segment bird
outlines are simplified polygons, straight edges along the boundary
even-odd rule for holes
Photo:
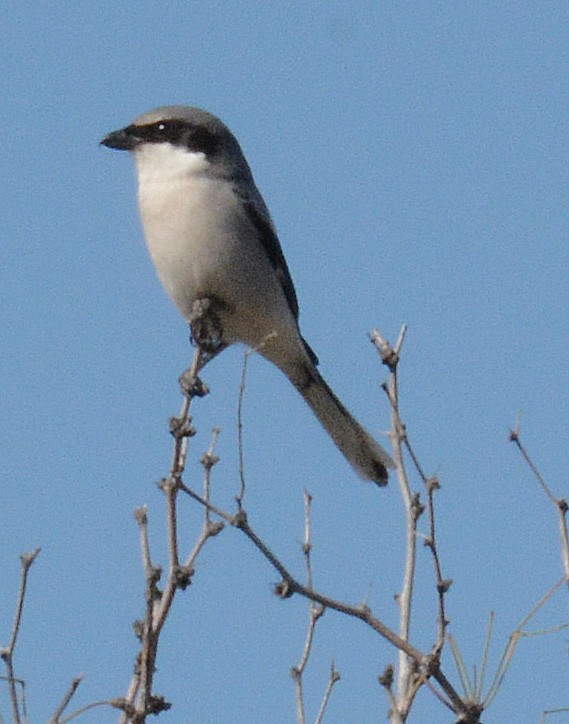
[[[239,143],[227,126],[213,114],[196,107],[173,105],[156,108],[138,116],[131,124],[105,135],[100,144],[113,149],[130,151],[134,158],[138,183],[138,204],[145,240],[158,276],[168,295],[189,325],[193,342],[212,357],[233,343],[242,343],[254,349],[280,369],[304,399],[353,469],[363,479],[385,486],[392,458],[356,420],[328,385],[318,370],[318,358],[300,332],[298,299],[274,224]]]

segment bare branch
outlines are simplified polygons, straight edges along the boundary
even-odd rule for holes
[[[208,539],[215,536],[223,530],[224,526],[223,522],[219,521],[212,521],[210,517],[210,511],[208,507],[204,507],[204,523],[200,535],[186,561],[184,567],[189,577],[193,576],[193,568],[198,555]],[[218,428],[214,428],[212,432],[212,437],[209,449],[202,457],[201,462],[204,468],[204,500],[209,501],[211,482],[211,472],[214,466],[219,460],[214,451],[218,436],[220,432]]]
[[[469,672],[461,652],[455,639],[452,635],[448,635],[448,639],[455,664],[461,683],[464,692],[467,699],[474,699],[475,695],[475,691],[474,686],[470,678]]]
[[[400,619],[399,634],[402,639],[409,640],[414,581],[416,572],[417,522],[424,509],[418,494],[412,494],[403,457],[403,445],[407,450],[413,463],[425,486],[429,521],[429,534],[425,541],[431,552],[434,564],[439,611],[438,618],[438,637],[432,653],[433,658],[439,656],[444,645],[446,628],[448,624],[445,609],[445,595],[451,584],[450,580],[444,579],[437,546],[434,500],[434,493],[440,486],[438,479],[427,477],[420,464],[407,435],[406,427],[401,418],[399,405],[398,366],[407,326],[403,325],[394,349],[378,330],[374,330],[370,336],[379,353],[383,363],[388,366],[391,374],[388,382],[383,385],[391,407],[392,415],[392,426],[391,437],[393,453],[406,519],[406,559],[401,592],[397,598],[400,609]],[[423,678],[417,676],[416,663],[400,648],[399,657],[397,696],[395,697],[396,705],[392,712],[392,720],[396,719],[395,712],[400,712],[405,719],[412,704],[413,699],[423,682]]]
[[[445,601],[445,595],[452,583],[452,579],[447,579],[443,578],[440,557],[438,550],[436,534],[436,525],[434,499],[434,492],[440,488],[439,480],[435,477],[431,477],[425,481],[427,492],[427,508],[429,523],[429,538],[424,542],[429,548],[432,555],[435,571],[439,610],[438,619],[438,640],[436,645],[437,651],[441,652],[443,648],[448,621],[446,616]]]
[[[31,566],[39,554],[41,549],[39,547],[29,553],[25,553],[20,556],[21,568],[20,584],[14,619],[11,632],[10,640],[7,646],[0,649],[0,657],[4,662],[6,667],[8,684],[12,713],[14,724],[20,724],[21,720],[20,715],[20,710],[16,686],[18,682],[14,676],[13,657],[20,629],[23,609],[26,592],[28,574]],[[23,692],[25,689],[24,681],[22,682]],[[25,707],[25,699],[23,699],[23,704]]]
[[[561,542],[561,555],[566,582],[569,586],[569,537],[567,523],[567,513],[569,510],[569,504],[565,499],[554,496],[550,488],[531,458],[527,450],[521,441],[519,433],[519,420],[515,429],[510,431],[510,441],[514,443],[520,452],[546,495],[556,508],[558,516],[559,533]]]
[[[543,477],[533,462],[527,450],[520,440],[519,431],[519,421],[517,428],[518,429],[510,430],[510,441],[514,443],[522,455],[546,495],[554,504],[557,500],[548,486]]]
[[[356,606],[331,598],[303,585],[297,581],[279,559],[262,540],[249,525],[246,513],[243,509],[233,516],[211,504],[186,485],[180,488],[198,502],[209,507],[212,511],[243,532],[281,576],[282,580],[275,588],[276,595],[285,599],[296,593],[321,605],[362,621],[396,647],[402,650],[416,662],[417,666],[424,669],[426,677],[433,677],[439,684],[453,705],[455,711],[470,714],[469,708],[462,700],[440,668],[439,656],[424,654],[403,639],[379,619],[372,615],[369,607],[362,605]]]
[[[236,501],[239,509],[241,508],[245,492],[244,454],[243,437],[243,407],[246,384],[246,376],[249,357],[253,350],[247,348],[244,353],[241,377],[240,381],[237,414],[238,446],[239,466],[240,488],[238,495],[236,497]]]
[[[554,714],[560,713],[569,712],[569,708],[563,707],[564,708],[560,708],[545,710],[543,711],[540,720],[540,724],[545,724],[546,720],[549,716],[549,715]]]
[[[192,399],[207,394],[208,390],[197,375],[210,357],[197,348],[191,367],[180,377],[180,384],[184,393],[184,398],[179,415],[170,419],[170,431],[174,439],[171,468],[167,477],[161,480],[159,486],[165,496],[167,525],[168,553],[168,574],[163,592],[158,587],[162,571],[160,566],[152,565],[148,536],[148,517],[146,508],[141,508],[134,512],[140,531],[142,557],[146,583],[146,607],[144,619],[135,623],[135,631],[141,643],[133,675],[125,698],[112,700],[112,705],[122,710],[121,724],[129,722],[142,723],[149,714],[157,714],[170,708],[170,704],[162,697],[152,693],[160,635],[168,616],[177,590],[185,590],[191,581],[195,561],[208,539],[218,534],[223,529],[223,523],[210,521],[209,503],[211,471],[218,459],[213,450],[220,430],[214,429],[210,446],[201,459],[204,470],[204,523],[200,534],[188,556],[184,565],[180,565],[177,494],[185,487],[181,477],[185,469],[189,438],[195,434],[189,414]]]
[[[202,397],[208,394],[209,390],[198,377],[199,371],[205,363],[202,351],[198,348],[195,352],[191,367],[181,375],[179,380],[184,396],[179,415],[170,419],[170,431],[174,439],[170,476],[176,480],[179,480],[185,468],[189,438],[196,434],[189,416],[190,404],[195,397]]]
[[[482,657],[481,671],[475,693],[476,699],[480,701],[482,699],[484,683],[487,668],[494,621],[494,613],[492,610],[490,613],[487,632],[484,649]]]
[[[305,724],[305,713],[303,695],[303,684],[302,677],[311,653],[316,623],[324,613],[325,608],[311,601],[309,611],[309,623],[304,647],[299,664],[291,669],[291,675],[294,681],[296,697],[297,721],[301,724]],[[302,547],[305,561],[307,576],[307,586],[312,589],[311,549],[312,551],[311,534],[311,510],[312,496],[304,489],[304,502],[305,520],[304,541]]]
[[[271,332],[255,347],[246,349],[244,353],[242,369],[239,390],[237,414],[238,448],[239,466],[240,488],[239,492],[235,499],[239,510],[242,505],[245,492],[244,452],[243,437],[243,408],[246,385],[247,368],[250,355],[260,351],[265,346],[268,341],[276,336],[276,332]]]
[[[83,679],[83,674],[78,674],[72,681],[69,688],[60,704],[50,719],[49,724],[60,724],[60,718],[64,711],[67,707]]]
[[[212,430],[212,436],[209,449],[201,458],[201,463],[204,469],[204,499],[210,501],[211,477],[211,473],[215,465],[219,462],[219,458],[215,454],[215,447],[220,431],[219,427]],[[210,512],[207,506],[204,510],[205,522],[208,523],[210,519]]]
[[[399,709],[399,707],[393,692],[393,684],[395,676],[395,671],[392,664],[388,664],[385,668],[383,672],[378,678],[379,684],[383,687],[389,702],[390,708],[388,712],[388,718],[392,724],[404,724],[405,719]]]
[[[399,360],[400,353],[407,331],[407,324],[403,323],[396,344],[392,348],[387,339],[383,337],[378,329],[374,329],[370,334],[370,340],[379,352],[382,362],[393,372],[397,367]]]
[[[311,513],[312,497],[308,491],[304,488],[304,533],[303,552],[305,559],[307,578],[307,584],[311,589],[313,584],[311,562],[312,541],[311,532]]]
[[[439,701],[451,711],[456,711],[452,704],[444,695],[444,694],[439,691],[429,679],[425,683],[427,687],[439,700]]]
[[[10,641],[7,648],[1,652],[3,657],[6,653],[12,656],[15,647],[20,628],[26,590],[28,573],[31,566],[42,549],[38,547],[30,553],[25,553],[20,556],[21,566],[21,573],[20,586],[15,616],[12,629]]]
[[[542,597],[511,634],[506,645],[487,693],[483,694],[484,681],[487,665],[493,626],[494,615],[491,613],[483,654],[480,678],[477,680],[476,674],[471,678],[461,653],[455,640],[450,634],[448,637],[450,646],[465,695],[465,701],[469,706],[470,714],[475,717],[488,708],[500,689],[516,650],[520,638],[547,632],[536,632],[530,633],[523,630],[527,623],[563,584],[566,580],[562,578]],[[553,628],[554,632],[569,625],[568,623]],[[460,723],[465,720],[459,718]]]
[[[327,687],[315,722],[315,724],[321,724],[327,708],[334,685],[340,680],[340,673],[336,670],[334,661],[332,661],[331,666],[330,674]]]
[[[122,708],[121,706],[117,706],[116,700],[101,700],[99,701],[93,702],[75,711],[71,714],[63,719],[54,720],[49,722],[49,724],[66,724],[71,721],[78,718],[88,711],[98,707],[109,706],[116,708]]]
[[[422,510],[418,497],[411,492],[403,455],[403,448],[406,438],[406,429],[399,412],[398,367],[401,347],[406,333],[406,326],[403,324],[396,347],[392,348],[387,340],[376,329],[369,335],[377,349],[383,362],[390,370],[390,379],[383,387],[390,403],[392,428],[390,435],[394,460],[405,514],[406,526],[406,555],[401,592],[397,597],[399,608],[399,637],[408,642],[410,634],[411,613],[416,566],[417,544],[417,522]],[[396,712],[408,711],[411,704],[409,697],[413,672],[413,660],[400,648],[397,682],[397,694],[394,698],[395,704],[392,708],[392,720]]]

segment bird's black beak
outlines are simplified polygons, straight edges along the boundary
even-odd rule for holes
[[[122,150],[132,150],[140,143],[140,139],[135,134],[132,130],[131,126],[109,133],[100,142],[100,144],[113,149]]]

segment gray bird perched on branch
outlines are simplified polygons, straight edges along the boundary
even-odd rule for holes
[[[240,342],[255,348],[282,371],[304,398],[332,439],[359,476],[382,485],[387,482],[387,468],[394,466],[390,456],[353,417],[329,387],[317,369],[318,359],[299,331],[299,307],[292,279],[271,218],[238,142],[232,133],[218,118],[203,110],[182,105],[157,108],[142,115],[126,127],[108,134],[100,143],[111,148],[133,151],[138,177],[138,201],[147,245],[158,275],[167,292],[190,326],[194,342],[212,356],[233,343]]]

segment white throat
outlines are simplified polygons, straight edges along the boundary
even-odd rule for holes
[[[210,166],[205,154],[201,152],[194,152],[182,147],[173,145],[169,143],[146,143],[136,148],[134,153],[138,174],[139,184],[150,182],[157,183],[180,181],[205,174]]]

